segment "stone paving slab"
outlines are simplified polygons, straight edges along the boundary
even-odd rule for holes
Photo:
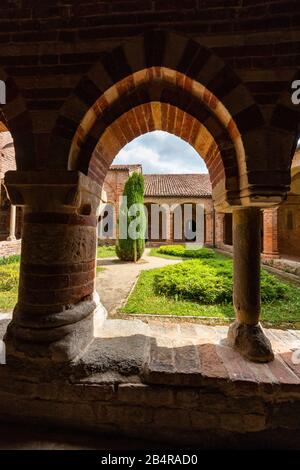
[[[151,339],[149,364],[147,366],[146,381],[153,383],[165,383],[177,385],[200,385],[203,378],[218,378],[223,380],[249,382],[256,384],[277,385],[281,384],[300,385],[300,365],[292,363],[292,355],[296,347],[300,347],[299,338],[299,331],[287,331],[270,329],[265,331],[273,346],[276,355],[274,361],[268,364],[257,364],[248,361],[226,344],[227,327],[218,327],[203,325],[187,324],[163,324],[159,322],[149,321]]]
[[[264,329],[270,340],[275,354],[275,360],[267,364],[257,364],[248,361],[226,344],[227,326],[212,326],[190,323],[163,322],[156,320],[150,320],[146,323],[136,319],[130,320],[110,319],[105,321],[104,326],[97,331],[95,340],[81,360],[81,366],[93,369],[95,373],[101,374],[114,373],[126,376],[134,374],[146,383],[153,384],[200,387],[208,381],[226,381],[230,383],[241,383],[258,385],[291,387],[300,385],[300,364],[295,363],[293,355],[300,347],[300,330],[290,330]],[[1,338],[4,333],[9,319],[0,321]]]

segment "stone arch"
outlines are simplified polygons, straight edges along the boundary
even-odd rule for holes
[[[262,126],[264,121],[259,108],[253,99],[250,93],[233,70],[211,51],[197,42],[173,33],[154,31],[134,38],[109,52],[102,53],[99,57],[99,61],[81,80],[72,94],[66,101],[57,120],[52,136],[50,148],[49,165],[53,167],[64,167],[68,165],[69,153],[74,135],[78,131],[79,137],[85,139],[79,124],[83,122],[92,124],[96,107],[102,106],[106,98],[111,102],[123,95],[125,100],[132,87],[136,87],[136,82],[140,83],[146,74],[149,83],[149,75],[153,75],[156,81],[162,80],[172,82],[178,87],[186,87],[191,95],[195,92],[195,83],[199,85],[198,100],[215,120],[219,120],[228,134],[239,132],[239,151],[243,153],[242,147],[243,135],[252,130]],[[244,169],[244,179],[246,180],[246,169]],[[241,185],[247,186],[247,180]],[[164,69],[163,78],[161,73]]]
[[[226,172],[229,168],[224,169],[224,163],[222,159],[222,151],[211,134],[204,125],[199,122],[196,118],[184,111],[169,104],[157,102],[152,102],[143,104],[131,109],[119,117],[109,126],[105,130],[97,141],[92,154],[87,171],[88,175],[94,180],[99,182],[103,182],[107,172],[116,154],[129,142],[136,137],[145,133],[155,130],[163,130],[174,134],[181,138],[191,145],[203,158],[209,171],[213,189],[213,195],[216,204],[223,202],[226,198],[225,193],[227,189],[225,185],[226,181]],[[229,175],[227,180],[230,181]],[[237,180],[233,179],[233,183]]]
[[[29,114],[25,100],[12,77],[8,76],[0,67],[0,80],[4,81],[6,88],[6,104],[0,105],[0,120],[12,135],[14,143],[17,168],[21,170],[27,170],[35,168],[36,161],[35,156],[35,149],[32,122],[31,118]]]

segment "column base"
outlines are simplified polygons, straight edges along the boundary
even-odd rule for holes
[[[16,241],[17,240],[15,236],[11,235],[12,236],[8,236],[6,240],[9,241]]]
[[[280,258],[280,254],[278,252],[274,253],[266,253],[264,252],[261,254],[262,260],[278,259]]]
[[[250,325],[244,324],[236,321],[230,325],[228,332],[227,340],[230,346],[237,350],[245,358],[253,362],[264,363],[274,361],[274,355],[271,344],[268,338],[266,337],[260,324]]]
[[[14,365],[22,363],[33,363],[37,366],[60,364],[68,363],[75,360],[81,356],[94,339],[94,334],[95,328],[98,332],[106,317],[106,311],[99,301],[99,297],[95,295],[92,300],[85,300],[65,311],[47,316],[42,316],[38,319],[27,314],[23,317],[17,306],[15,310],[13,319],[8,326],[4,339],[6,347],[6,360],[7,364]]]

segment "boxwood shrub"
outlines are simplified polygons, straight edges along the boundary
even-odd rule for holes
[[[218,260],[191,260],[158,269],[154,279],[154,286],[156,293],[174,298],[176,300],[189,300],[198,302],[204,304],[220,304],[232,302],[233,277],[231,260]],[[261,297],[263,302],[268,302],[285,298],[288,292],[288,286],[262,269]]]
[[[216,257],[215,253],[212,249],[206,248],[189,249],[183,245],[165,245],[160,247],[157,251],[159,253],[179,257],[197,259],[211,259]]]

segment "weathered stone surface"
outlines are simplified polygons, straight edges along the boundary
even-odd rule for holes
[[[265,335],[262,328],[259,324],[255,325],[249,325],[236,321],[229,327],[228,334],[228,344],[238,351],[246,358],[251,361],[263,363],[272,361],[274,357],[271,344],[269,340]]]
[[[155,331],[143,322],[137,321],[111,320],[104,323],[102,336],[98,337],[85,355],[58,376],[31,376],[25,369],[17,370],[5,365],[0,366],[0,416],[2,420],[42,423],[47,425],[74,426],[83,429],[94,429],[111,434],[145,437],[157,440],[190,445],[203,443],[203,433],[211,439],[223,439],[224,435],[241,437],[248,434],[260,436],[261,432],[273,431],[283,426],[300,432],[298,416],[300,397],[299,383],[290,380],[295,371],[291,370],[287,362],[280,362],[281,382],[272,369],[273,362],[269,364],[252,364],[230,348],[222,344],[203,344],[203,333],[197,328],[184,327],[185,337],[175,337],[175,329],[171,327],[169,339],[167,328],[156,326]],[[148,368],[151,363],[149,340],[156,341],[156,347],[171,350],[181,346],[190,348],[191,337],[196,345],[198,332],[200,337],[198,347],[200,372],[188,374],[188,365],[195,366],[194,355],[178,356],[178,363],[165,361],[163,371],[153,370],[154,380],[149,369],[145,374],[144,367]],[[287,337],[283,331],[284,345],[288,348]],[[214,338],[220,338],[223,334],[222,329]],[[152,350],[157,361],[157,350]],[[165,369],[168,364],[175,369]],[[209,336],[213,338],[213,326]]]

